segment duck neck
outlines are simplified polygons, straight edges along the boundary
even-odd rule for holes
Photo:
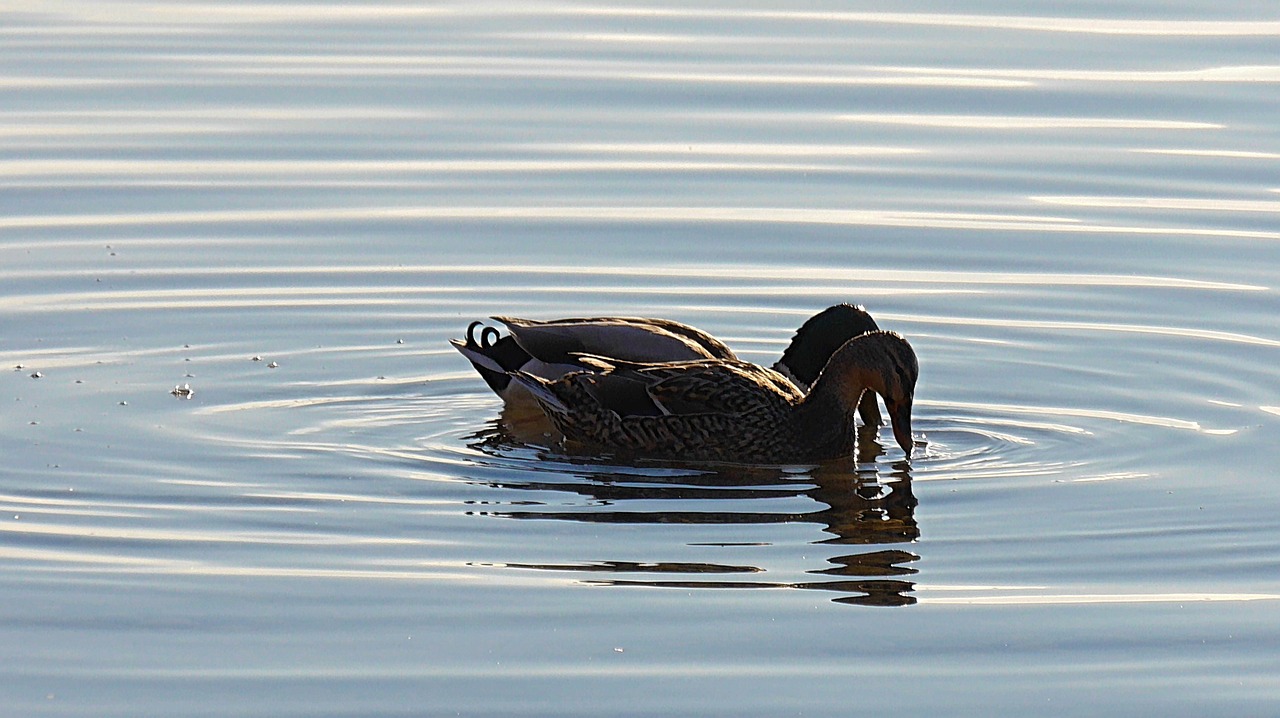
[[[856,419],[857,400],[850,404],[837,391],[819,391],[820,386],[815,384],[814,390],[795,406],[793,417],[793,427],[797,434],[797,444],[810,447],[814,459],[827,459],[852,454],[857,447]]]
[[[872,374],[861,359],[847,347],[835,355],[817,378],[808,394],[795,407],[794,421],[803,443],[813,447],[821,459],[852,453],[857,444],[856,417],[860,400],[864,392],[870,389]]]
[[[815,380],[804,402],[829,407],[833,411],[851,415],[856,411],[864,390],[879,390],[876,379],[877,373],[873,368],[875,362],[865,354],[864,341],[855,340],[848,343],[835,353]]]

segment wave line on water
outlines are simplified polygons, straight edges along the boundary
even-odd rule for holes
[[[1225,125],[1204,122],[1129,118],[1059,117],[1034,116],[894,114],[888,113],[859,113],[840,115],[838,119],[849,122],[960,129],[991,129],[1014,130],[1069,129],[1199,130],[1224,129]]]
[[[198,161],[174,160],[31,160],[0,163],[0,177],[20,179],[50,177],[60,183],[68,177],[99,177],[194,178],[202,182],[211,177],[315,177],[318,172],[348,177],[353,174],[468,173],[540,172],[705,171],[833,171],[849,167],[829,162],[775,162],[742,160],[670,159],[527,159],[469,160],[381,160],[373,161],[287,160],[220,160]],[[765,151],[760,156],[778,157],[784,155]],[[816,151],[803,156],[812,158],[821,154]],[[857,156],[854,152],[841,156]],[[904,154],[913,150],[900,150]]]
[[[1004,69],[982,68],[903,67],[888,66],[882,69],[909,74],[920,74],[940,76],[1008,78],[1032,81],[1047,80],[1097,83],[1108,82],[1138,83],[1211,82],[1229,83],[1250,82],[1272,83],[1280,82],[1280,65],[1252,65],[1248,66],[1224,66],[1187,70],[1089,70],[1067,69]]]
[[[1049,205],[1100,208],[1145,209],[1166,209],[1227,212],[1280,213],[1280,201],[1165,197],[1074,196],[1063,195],[1059,196],[1029,196],[1029,200]]]
[[[48,536],[66,539],[84,539],[98,542],[107,540],[146,543],[189,543],[234,544],[273,546],[341,546],[396,545],[416,546],[437,544],[441,541],[423,538],[401,538],[386,536],[369,536],[353,537],[334,534],[314,534],[275,532],[252,533],[226,530],[162,529],[137,526],[123,527],[54,523],[23,519],[0,522],[0,535],[21,536]],[[311,513],[313,509],[295,506],[285,507],[274,506],[267,508],[259,507],[251,510],[261,511],[297,513]],[[246,511],[251,509],[242,507],[236,510]]]
[[[1280,36],[1280,20],[1214,20],[1180,19],[1142,20],[1099,17],[1069,17],[883,12],[800,10],[733,10],[720,8],[713,10],[639,7],[575,6],[553,7],[548,13],[650,18],[663,17],[722,20],[728,18],[750,20],[914,25],[1106,35],[1207,36]]]
[[[1218,291],[1268,291],[1266,286],[1173,277],[1134,275],[1078,274],[1042,272],[970,272],[941,270],[851,269],[812,266],[767,268],[736,265],[649,266],[631,265],[626,267],[551,265],[396,265],[310,266],[187,267],[63,270],[0,270],[0,278],[21,279],[46,279],[76,276],[109,277],[208,277],[295,276],[428,275],[452,274],[545,277],[605,277],[622,276],[632,279],[641,275],[715,280],[785,282],[801,279],[806,281],[981,286],[1137,287]],[[329,295],[450,293],[458,290],[417,285],[398,287],[385,285],[376,287],[322,287],[216,288],[217,296],[241,294],[260,301],[264,292],[310,296]],[[108,294],[94,292],[92,296],[100,299],[106,296],[203,296],[215,291],[172,289]],[[742,307],[741,311],[803,314],[804,310]],[[172,245],[172,240],[129,240],[138,244]],[[22,249],[43,243],[4,243],[5,247]],[[65,297],[83,297],[84,293],[67,293]]]
[[[1117,234],[1238,238],[1280,240],[1280,231],[1250,230],[1180,226],[1150,226],[1094,224],[1067,217],[924,211],[756,207],[539,206],[452,206],[448,207],[384,206],[372,207],[218,210],[67,215],[19,215],[0,218],[0,229],[28,229],[290,222],[450,220],[503,221],[685,222],[840,225],[1090,234]]]
[[[313,77],[476,78],[620,82],[678,83],[712,85],[879,86],[1022,89],[1034,85],[1031,81],[978,76],[882,74],[866,66],[815,65],[810,71],[766,72],[729,66],[718,69],[705,69],[701,66],[679,67],[644,62],[557,60],[527,58],[424,55],[419,56],[354,54],[350,55],[239,55],[232,57],[189,56],[173,55],[167,59],[187,64],[196,63],[212,66],[211,75],[231,75],[244,81],[248,77]],[[155,81],[131,80],[131,84],[145,85],[169,82],[163,79]],[[217,80],[202,78],[193,84],[216,84]]]
[[[1140,472],[1114,472],[1112,473],[1096,475],[1066,480],[1072,483],[1092,483],[1116,481],[1142,479],[1150,478],[1151,474]]]
[[[584,5],[564,3],[539,4],[510,7],[504,4],[419,5],[415,4],[264,4],[234,5],[204,4],[193,14],[189,5],[173,2],[139,1],[100,7],[93,4],[78,4],[74,12],[64,11],[54,16],[59,20],[58,30],[90,31],[101,27],[117,33],[121,28],[142,28],[175,24],[243,26],[307,22],[349,23],[376,20],[402,20],[444,18],[503,18],[608,17],[647,19],[661,18],[821,23],[880,24],[1104,35],[1241,37],[1280,36],[1280,21],[1265,19],[1234,20],[1183,18],[1144,19],[918,12],[882,12],[827,10],[713,9],[639,6]],[[16,29],[37,34],[47,28],[36,26]]]
[[[133,0],[108,4],[78,3],[53,15],[59,22],[59,30],[69,26],[78,30],[106,27],[117,33],[123,29],[159,25],[176,25],[183,28],[205,25],[224,25],[239,26],[286,23],[292,25],[302,22],[330,22],[341,23],[380,20],[406,20],[418,18],[463,17],[478,15],[462,6],[454,7],[433,4],[339,3],[203,3],[195,4],[160,0]]]
[[[1232,159],[1280,159],[1280,153],[1257,151],[1212,149],[1172,148],[1136,148],[1129,151],[1135,153],[1219,158]]]
[[[157,558],[108,553],[99,554],[66,550],[0,547],[0,558],[37,564],[25,566],[26,570],[59,573],[124,574],[231,577],[432,581],[474,581],[481,577],[460,572],[456,564],[438,561],[416,560],[405,566],[388,565],[384,567],[322,568],[295,566],[262,566],[236,565],[195,560]]]
[[[1280,348],[1280,341],[1259,336],[1213,330],[1147,325],[1039,320],[992,319],[969,317],[953,317],[910,315],[902,314],[896,315],[885,313],[885,317],[929,324],[983,326],[1044,330],[1089,331],[1145,334],[1214,341],[1274,348]]]
[[[701,142],[676,143],[636,142],[598,143],[581,142],[577,143],[535,143],[515,145],[515,148],[539,151],[561,151],[585,153],[625,154],[676,154],[744,156],[867,156],[917,154],[927,152],[921,149],[889,146],[834,144]]]
[[[1024,414],[1056,416],[1068,416],[1131,423],[1198,432],[1204,431],[1199,422],[1169,417],[1163,417],[1100,409],[1075,408],[989,403],[928,400],[917,400],[915,405],[936,408],[960,408],[972,411],[1017,413]]]
[[[87,121],[89,126],[96,127],[104,120],[141,120],[147,122],[156,122],[162,120],[180,120],[184,123],[193,120],[260,120],[271,123],[301,120],[344,121],[367,120],[403,120],[422,121],[445,118],[448,114],[442,111],[392,106],[285,106],[253,105],[203,106],[197,107],[156,107],[143,110],[127,109],[75,109],[6,111],[2,120],[20,119],[37,122],[60,118]]]
[[[917,585],[917,597],[920,603],[960,605],[1073,605],[1096,604],[1150,603],[1250,602],[1255,601],[1280,601],[1280,594],[1256,593],[1174,592],[1170,593],[1132,593],[1026,594],[1004,595],[999,594],[979,595],[946,596],[930,595],[931,589]],[[932,590],[947,591],[948,587],[939,587]]]

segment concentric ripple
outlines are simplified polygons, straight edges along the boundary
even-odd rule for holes
[[[318,546],[349,546],[347,559],[324,558],[326,570],[373,576],[439,575],[501,581],[570,580],[593,585],[698,588],[804,588],[832,592],[840,603],[898,604],[915,601],[917,544],[930,530],[916,519],[916,504],[937,499],[932,482],[975,482],[1007,492],[1041,484],[1158,477],[1164,448],[1232,435],[1244,422],[1236,385],[1222,385],[1218,402],[1195,405],[1176,393],[1142,408],[1169,410],[1166,416],[1132,410],[1134,403],[1116,392],[1124,365],[1153,350],[1211,367],[1230,360],[1217,347],[1270,349],[1268,339],[1180,324],[1129,325],[1101,317],[1068,325],[1050,318],[1057,294],[1102,308],[1118,298],[1149,293],[1175,305],[1191,293],[1215,296],[1257,292],[1253,286],[1140,277],[903,272],[863,273],[856,285],[835,293],[853,275],[814,270],[829,286],[779,302],[800,275],[742,268],[674,272],[614,294],[615,271],[564,267],[501,269],[456,266],[314,271],[315,287],[283,287],[287,273],[272,267],[240,270],[245,286],[233,295],[216,288],[171,289],[160,271],[104,275],[110,285],[87,292],[30,291],[9,298],[12,307],[76,319],[106,309],[126,319],[169,310],[206,312],[200,333],[171,326],[172,343],[107,353],[86,330],[84,346],[4,355],[22,370],[24,397],[43,402],[95,401],[100,412],[155,440],[172,462],[167,485],[212,506],[229,501],[254,518],[250,534],[225,536],[232,546],[275,538],[286,558],[208,564],[209,572],[302,572],[317,571]],[[752,360],[770,363],[802,320],[827,304],[863,298],[885,328],[900,330],[914,342],[923,367],[913,421],[919,445],[909,463],[887,435],[864,440],[856,457],[819,466],[710,466],[616,460],[568,454],[542,423],[503,415],[500,403],[445,340],[464,332],[468,323],[499,312],[545,317],[579,314],[581,305],[675,318],[712,330]],[[131,540],[186,543],[220,539],[184,525],[173,502],[85,504],[77,497],[10,496],[15,511],[77,517],[79,527],[25,523],[28,537],[112,531],[104,511],[147,514],[158,527]],[[514,519],[538,535],[549,525],[592,526],[596,541],[569,551],[546,544],[440,544],[377,528],[412,523],[417,515],[455,535],[479,537]],[[239,322],[278,326],[273,315],[322,317],[342,331],[325,337],[282,331],[282,341],[245,344],[235,337]],[[227,483],[201,461],[214,456],[221,462],[278,464],[284,478]],[[920,310],[949,294],[961,295],[979,315],[967,323]],[[1083,346],[1113,341],[1103,362],[1086,352],[1046,357],[1065,331]],[[1002,313],[1011,298],[1045,307],[1039,320]],[[332,517],[329,530],[292,529],[308,514]],[[77,429],[45,422],[31,400],[34,431]],[[117,458],[123,476],[144,458],[138,453]],[[129,561],[104,554],[97,562],[124,570]],[[357,550],[383,553],[371,567]],[[1011,384],[1004,378],[1017,364],[1022,380]],[[45,445],[84,443],[74,434]],[[434,556],[425,570],[414,551]],[[1088,392],[1051,390],[1076,383]],[[50,556],[47,545],[23,556]]]
[[[1275,713],[1280,484],[1276,483],[1280,272],[1276,22],[1249,2],[1088,4],[962,3],[883,10],[731,3],[92,2],[57,0],[6,8],[0,30],[0,576],[4,714],[146,718],[204,712],[240,715],[832,715],[859,710],[962,717],[998,714],[1261,715]],[[513,421],[448,340],[489,316],[664,316],[708,330],[750,361],[773,364],[803,320],[834,302],[860,303],[920,355],[910,462],[885,430],[853,457],[817,466],[692,466],[572,454],[538,427]]]

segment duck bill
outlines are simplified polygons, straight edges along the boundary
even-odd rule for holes
[[[914,442],[911,429],[911,403],[903,403],[888,407],[890,415],[893,432],[898,445],[902,448],[909,459],[913,452]]]

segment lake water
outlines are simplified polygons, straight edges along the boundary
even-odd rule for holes
[[[1175,716],[1272,714],[1280,701],[1280,351],[1280,18],[1249,2],[921,3],[898,10],[834,3],[483,3],[49,2],[5,11],[0,44],[0,367],[0,695],[10,716],[760,716],[837,714]],[[494,313],[539,318],[608,314],[667,316],[709,330],[751,360],[770,364],[809,314],[841,301],[859,303],[914,344],[922,366],[913,428],[928,443],[908,464],[885,429],[882,452],[823,467],[629,466],[572,456],[503,428],[500,403],[446,341]]]

